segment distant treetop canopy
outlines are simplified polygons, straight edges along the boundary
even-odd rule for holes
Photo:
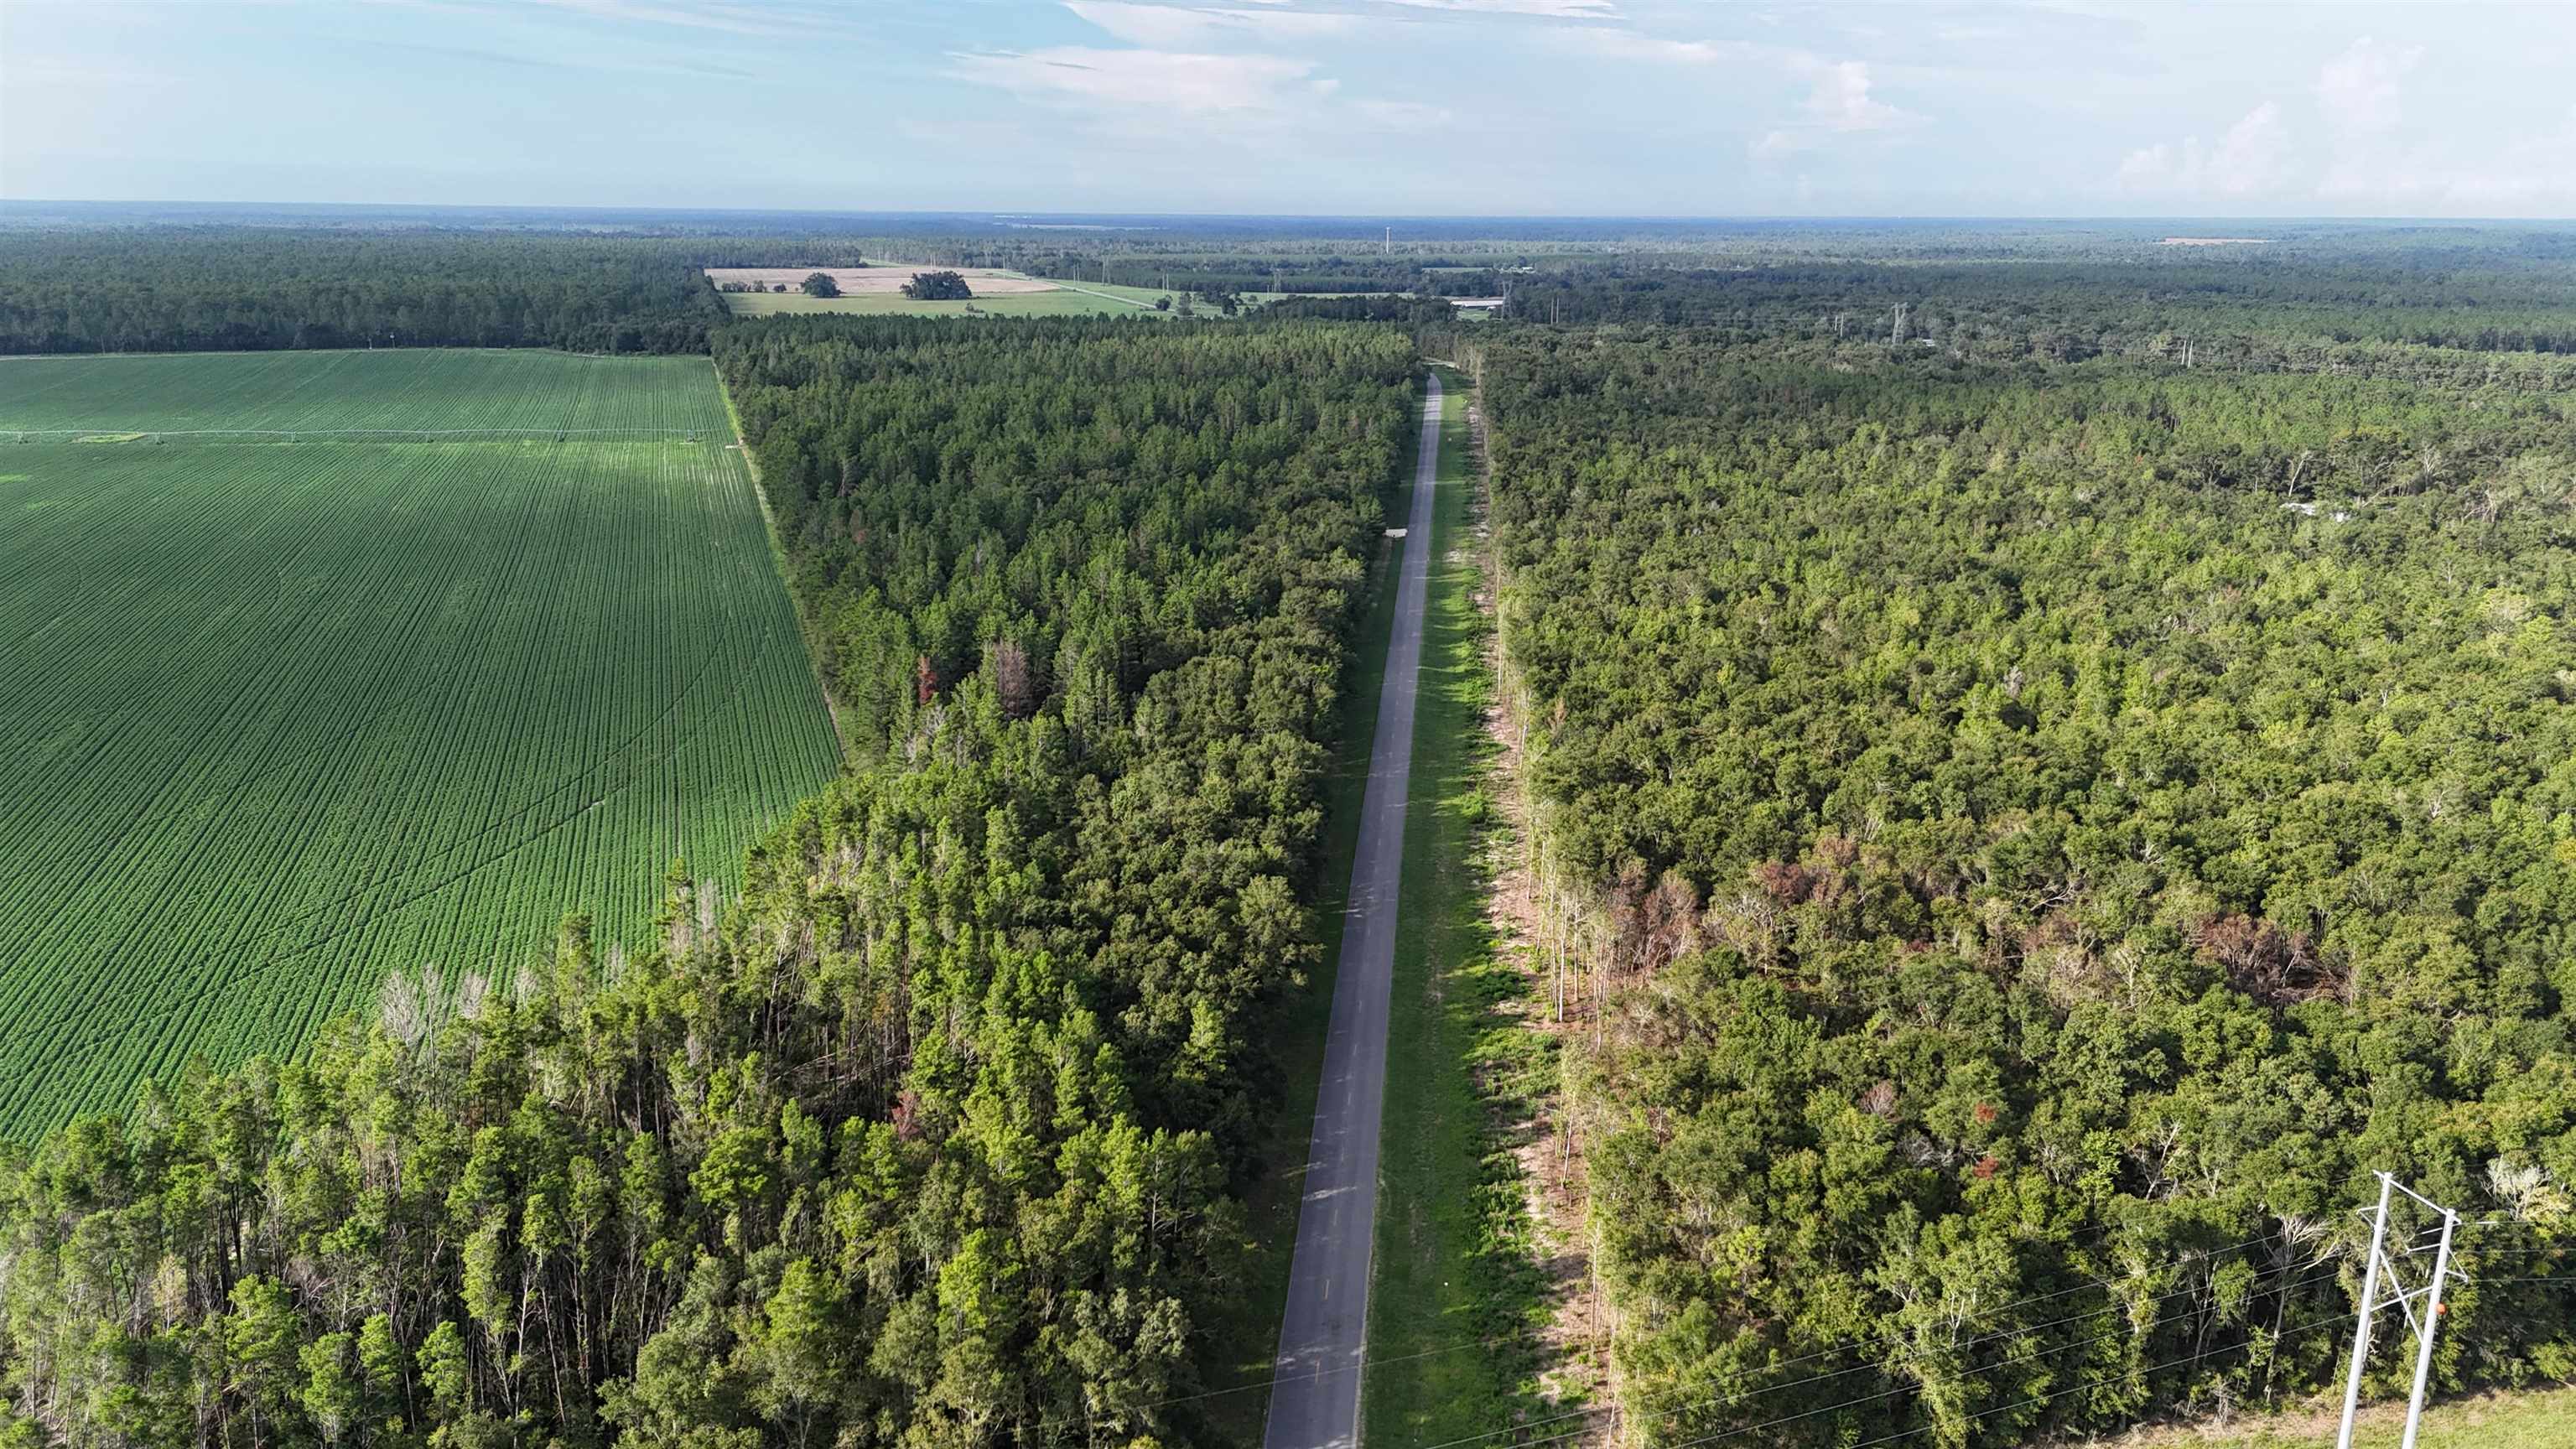
[[[904,296],[917,300],[970,300],[973,294],[964,276],[955,270],[941,270],[914,274],[901,290]]]

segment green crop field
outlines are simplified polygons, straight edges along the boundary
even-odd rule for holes
[[[0,444],[18,430],[524,430],[721,431],[727,426],[720,396],[704,359],[587,357],[531,350],[389,349],[381,350],[0,359]]]
[[[0,802],[0,1134],[23,1135],[79,1110],[122,1107],[142,1077],[170,1074],[197,1050],[219,1061],[297,1046],[331,1015],[370,1002],[395,970],[477,971],[502,984],[542,953],[567,909],[593,911],[605,942],[638,944],[651,929],[666,864],[684,856],[699,878],[728,879],[749,840],[837,767],[831,730],[711,368],[698,359],[595,359],[535,352],[387,351],[2,360],[0,366]],[[316,429],[291,443],[176,430]],[[420,439],[352,439],[328,429],[421,429]]]

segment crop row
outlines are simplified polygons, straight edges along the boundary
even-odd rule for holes
[[[722,404],[703,358],[599,358],[532,350],[441,350],[389,348],[367,351],[29,357],[0,360],[0,429],[128,431],[387,429],[654,429],[715,434],[725,427]]]
[[[395,969],[477,970],[502,980],[539,955],[564,910],[593,911],[606,939],[641,945],[670,858],[722,879],[756,831],[830,775],[831,734],[738,457],[712,439],[147,448],[33,444],[0,454],[0,507],[32,523],[0,535],[0,676],[27,683],[0,699],[0,939],[0,1133],[25,1133],[85,1108],[121,1106],[141,1077],[170,1074],[196,1051],[220,1060],[295,1047],[331,1015],[367,1003]]]

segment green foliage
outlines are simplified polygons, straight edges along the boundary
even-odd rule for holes
[[[935,270],[913,274],[900,290],[904,297],[919,301],[971,300],[973,294],[965,277],[955,270]]]
[[[850,772],[750,851],[742,896],[722,908],[675,869],[650,947],[603,980],[588,922],[567,921],[555,960],[416,1036],[342,1022],[295,1062],[185,1072],[124,1119],[85,1119],[0,1163],[0,1401],[58,1441],[106,1445],[125,1432],[96,1405],[172,1427],[150,1443],[438,1445],[959,1445],[1204,1442],[1192,1353],[1212,1301],[1231,1292],[1266,1030],[1279,994],[1315,956],[1297,921],[1312,884],[1320,762],[1349,620],[1409,412],[1410,348],[1387,331],[1308,325],[1198,333],[1138,321],[985,328],[817,319],[728,331],[720,359],[741,401],[808,611],[834,643],[835,689],[875,721]],[[152,1355],[90,1352],[100,1335],[133,1335]],[[1028,655],[1018,684],[989,642],[1008,638]]]
[[[352,230],[309,225],[0,231],[0,353],[215,350],[392,346],[556,347],[593,352],[695,352],[726,314],[698,271],[707,244],[493,231]]]
[[[1602,893],[1609,938],[1588,982],[1603,1044],[1569,1063],[1577,1116],[1595,1123],[1589,1164],[1599,1268],[1622,1314],[1618,1353],[1630,1401],[1684,1404],[1643,1424],[1663,1442],[1815,1407],[1780,1443],[1826,1443],[1920,1428],[1936,1443],[1986,1444],[2123,1423],[2155,1410],[2306,1390],[2330,1378],[2353,1283],[2358,1175],[2383,1166],[2499,1222],[2464,1245],[2483,1286],[2453,1297],[2444,1382],[2520,1382],[2566,1361],[2576,1310],[2564,1287],[2519,1281],[2560,1260],[2576,1163],[2576,1053],[2569,1044],[2576,677],[2566,670],[2576,598],[2566,401],[2517,389],[2095,363],[2039,370],[1876,358],[1802,342],[1731,345],[1715,332],[1656,342],[1508,335],[1487,349],[1505,635],[1532,726],[1529,766],[1556,857]],[[1781,1385],[1800,1374],[1764,1368],[1856,1337],[1883,1349],[1845,1376],[1743,1402],[1712,1387]]]
[[[2419,230],[2334,228],[2260,248],[2169,248],[2099,237],[2091,246],[1986,233],[1902,262],[1882,249],[1839,257],[1781,255],[1781,238],[1761,265],[1686,255],[1571,261],[1509,280],[1511,315],[1548,324],[1679,326],[1719,330],[1736,337],[1788,337],[1997,360],[2030,357],[2059,361],[2143,355],[2238,369],[2310,365],[2319,353],[2352,343],[2562,354],[2576,351],[2576,237],[2560,224]],[[1494,295],[1505,278],[1486,272],[1475,294]],[[1445,288],[1471,279],[1441,277]]]
[[[808,275],[799,286],[805,295],[818,298],[831,298],[841,295],[840,289],[834,277],[830,273],[817,271]]]

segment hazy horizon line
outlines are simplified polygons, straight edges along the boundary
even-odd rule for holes
[[[2175,222],[2219,222],[2254,225],[2576,225],[2576,216],[2494,216],[2163,213],[1761,213],[1465,212],[1055,210],[1023,208],[958,207],[877,209],[787,205],[753,206],[694,204],[240,200],[156,197],[89,198],[0,196],[0,207],[94,207],[230,209],[390,210],[432,212],[585,212],[633,214],[796,215],[899,219],[976,218],[1125,218],[1180,221],[1225,220],[1504,222],[1620,222],[1668,224],[1973,223],[2149,224]]]

